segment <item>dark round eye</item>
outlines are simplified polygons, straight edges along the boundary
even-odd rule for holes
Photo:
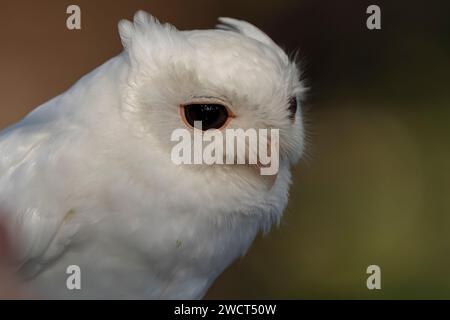
[[[292,97],[289,101],[289,107],[288,107],[290,114],[289,118],[293,120],[295,117],[297,110],[297,101],[296,97]]]
[[[184,106],[184,113],[186,121],[190,126],[194,127],[195,121],[201,121],[203,131],[210,129],[220,129],[228,121],[229,115],[227,108],[225,106],[218,104],[190,104]]]

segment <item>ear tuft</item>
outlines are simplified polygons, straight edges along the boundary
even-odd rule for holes
[[[232,31],[240,33],[248,37],[252,38],[268,45],[272,45],[275,43],[265,33],[258,28],[251,24],[245,21],[226,17],[222,17],[218,18],[220,23],[216,27],[223,30]]]
[[[287,61],[288,59],[286,55],[282,49],[266,34],[258,28],[251,24],[245,21],[226,17],[221,17],[218,19],[220,23],[215,28],[228,31],[236,32],[253,39],[265,44],[273,48],[279,54],[282,59]]]
[[[160,25],[159,21],[153,16],[142,10],[138,10],[134,16],[134,23],[136,27],[136,28],[143,29],[151,25]]]
[[[124,19],[119,22],[118,27],[119,33],[123,47],[125,49],[129,48],[134,31],[134,24],[129,21]]]
[[[156,18],[144,11],[140,10],[134,15],[133,22],[126,20],[121,20],[118,25],[119,32],[124,49],[128,49],[131,45],[132,40],[136,32],[144,33],[152,27],[156,26],[160,26],[159,22]]]

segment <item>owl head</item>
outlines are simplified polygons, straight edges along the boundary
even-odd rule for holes
[[[302,154],[304,146],[304,130],[300,104],[304,90],[300,77],[299,67],[288,55],[263,32],[248,22],[227,18],[219,18],[220,24],[213,30],[180,31],[170,24],[162,24],[152,16],[140,10],[135,16],[133,22],[122,20],[119,24],[119,32],[124,49],[123,55],[129,67],[129,71],[123,103],[123,112],[141,134],[151,136],[157,144],[160,151],[168,155],[173,145],[171,138],[173,131],[182,128],[194,131],[194,121],[202,121],[202,131],[236,129],[279,129],[279,154],[281,166],[289,166],[296,162]]]

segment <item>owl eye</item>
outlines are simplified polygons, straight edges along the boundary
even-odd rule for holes
[[[289,101],[289,107],[288,107],[290,114],[289,118],[293,120],[295,119],[295,117],[297,110],[297,101],[296,97],[292,97]]]
[[[218,129],[222,128],[230,117],[230,115],[227,108],[220,104],[216,104],[201,103],[197,104],[190,104],[182,106],[182,111],[185,120],[189,126],[194,127],[195,121],[201,121],[202,125],[202,130],[205,131],[209,129]]]

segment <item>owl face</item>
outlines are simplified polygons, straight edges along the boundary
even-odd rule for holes
[[[172,25],[162,25],[153,17],[141,11],[136,14],[134,22],[120,21],[119,30],[125,50],[124,55],[130,67],[129,76],[125,89],[124,112],[143,135],[149,135],[157,141],[161,152],[170,154],[172,146],[171,136],[174,131],[181,128],[194,131],[195,122],[201,122],[203,131],[214,130],[241,129],[245,130],[279,129],[279,154],[281,163],[292,164],[298,160],[303,152],[304,134],[300,104],[304,88],[299,80],[300,75],[297,65],[264,33],[249,23],[227,18],[220,18],[221,24],[214,30],[177,31]]]

